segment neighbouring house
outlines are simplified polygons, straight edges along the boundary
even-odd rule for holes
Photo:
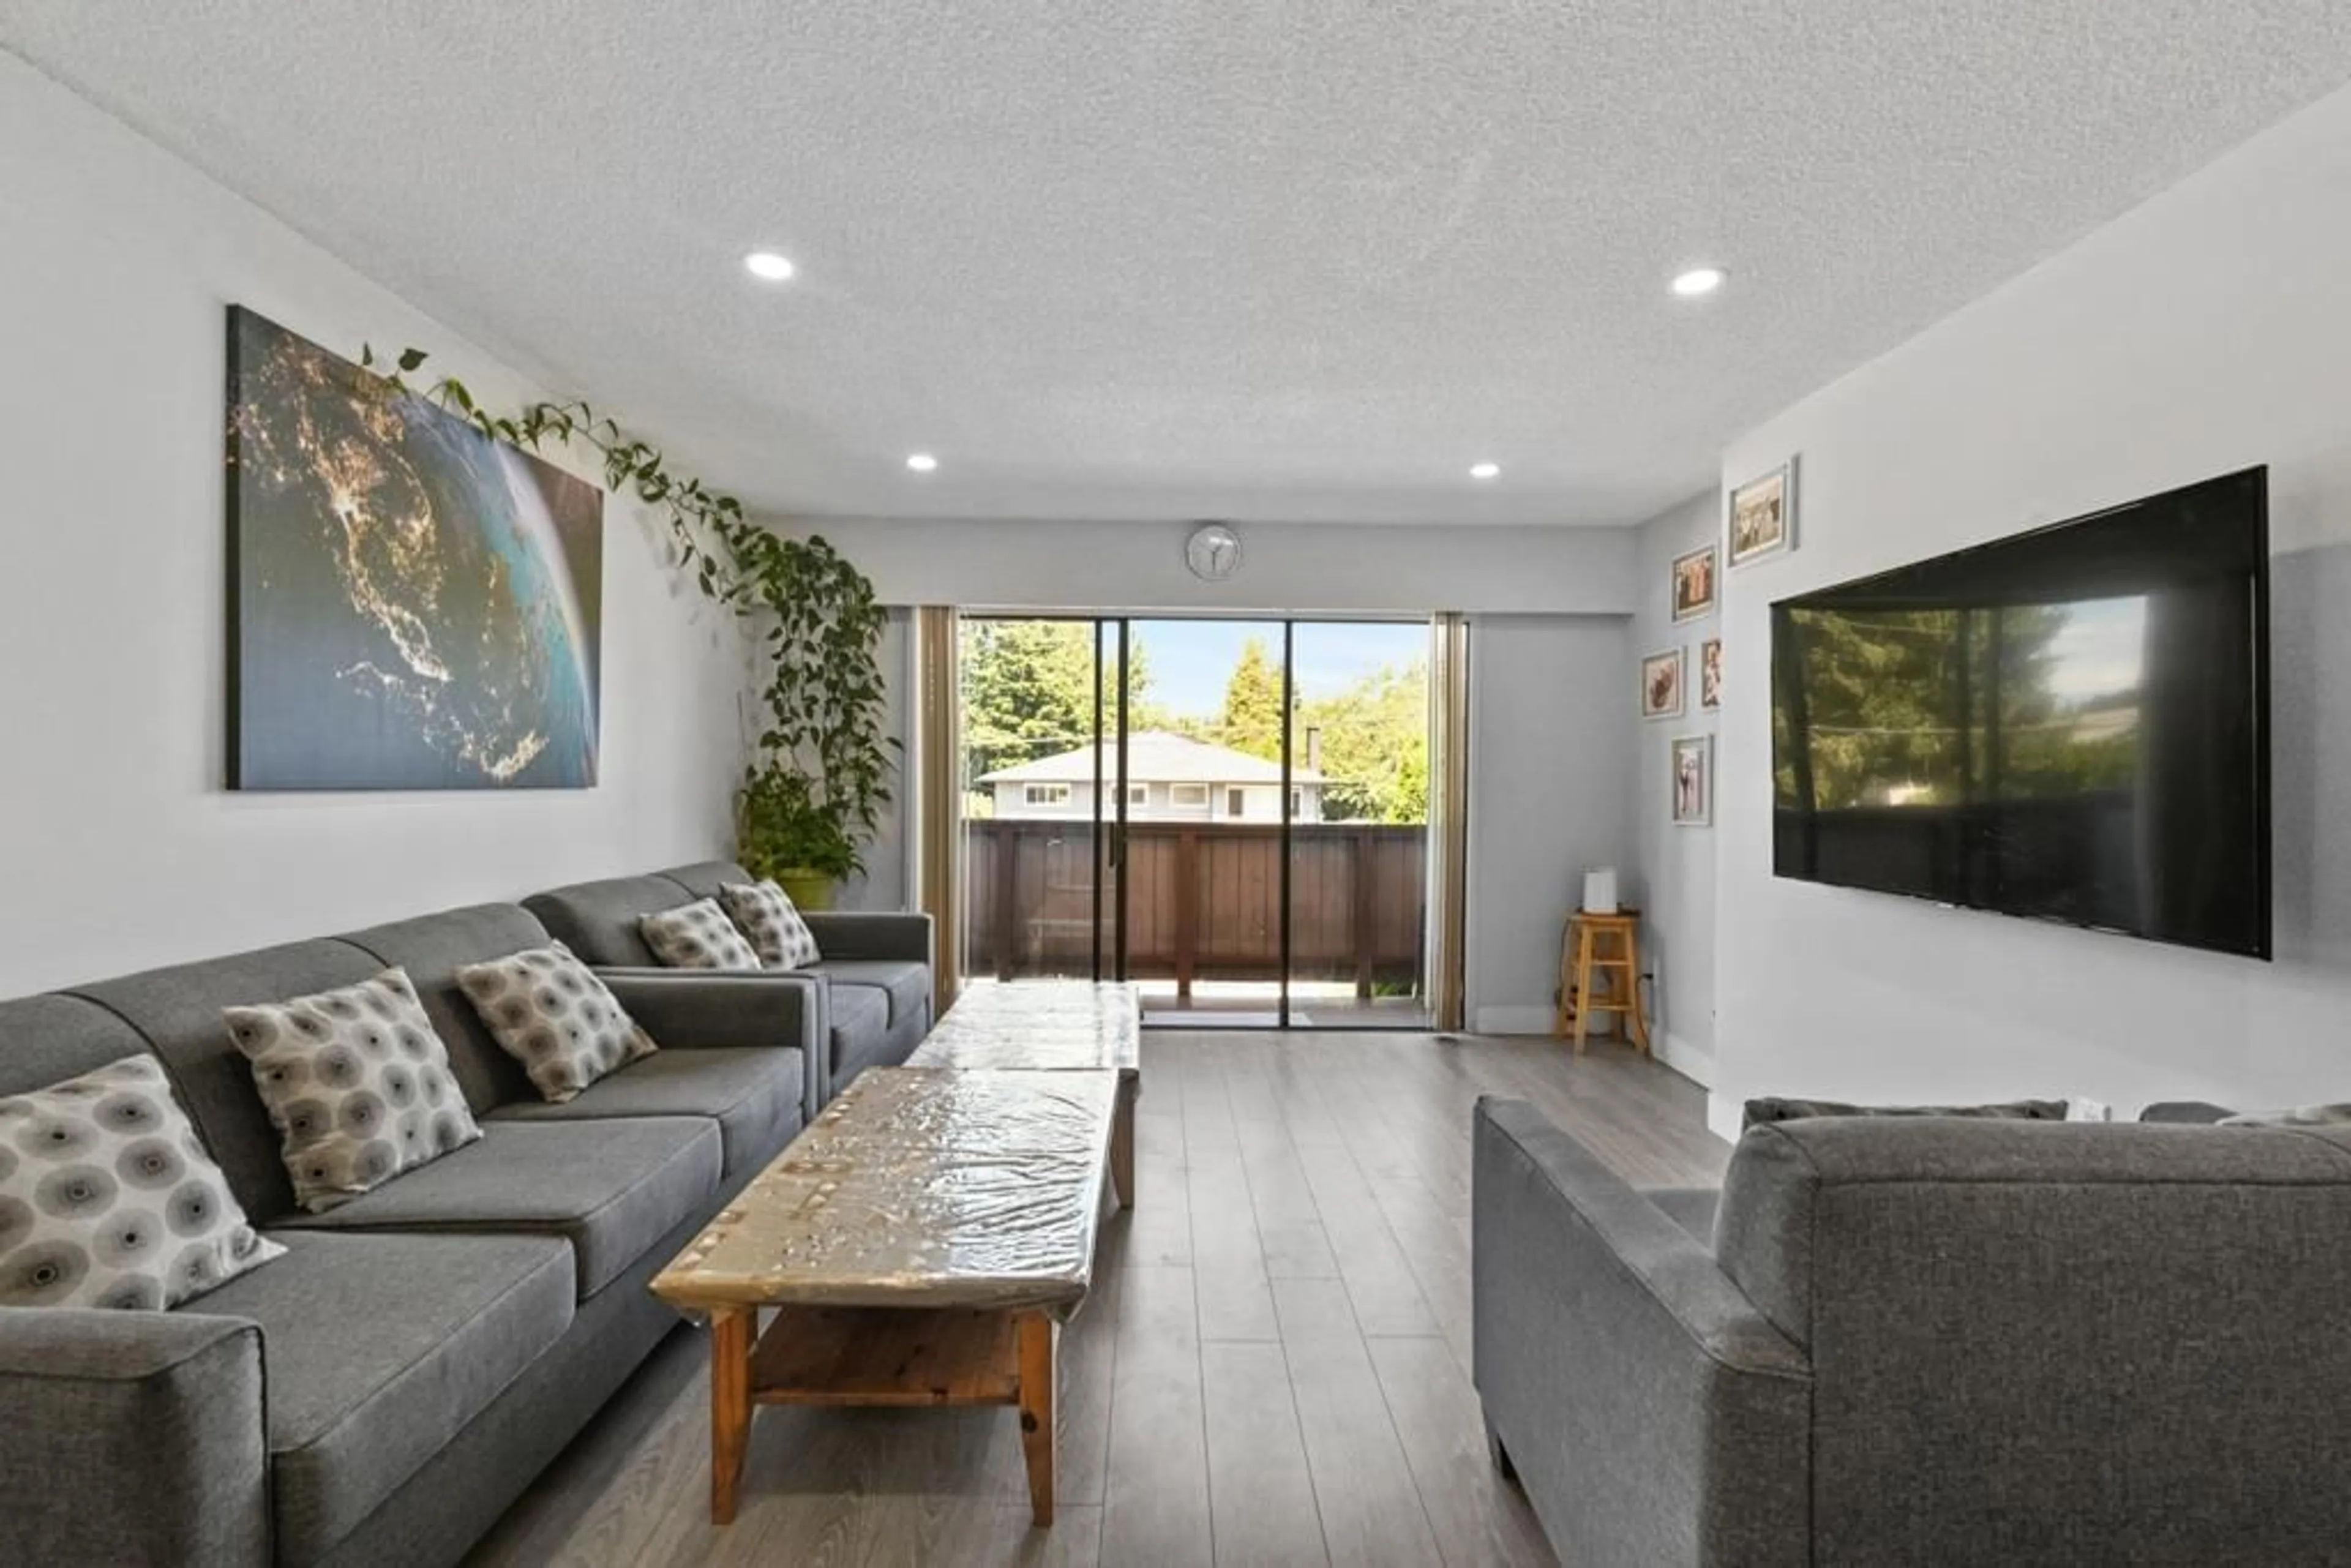
[[[1133,821],[1235,821],[1273,824],[1281,821],[1282,767],[1273,760],[1166,732],[1150,731],[1130,735],[1126,747],[1127,816]],[[1115,743],[1107,741],[984,775],[976,782],[992,791],[994,817],[1015,820],[1093,820],[1097,777],[1115,789],[1119,761]],[[1320,821],[1325,779],[1313,766],[1296,766],[1290,774],[1293,821]],[[1305,737],[1310,760],[1319,760],[1319,734],[1310,729]],[[1102,821],[1116,817],[1114,801],[1099,813]]]

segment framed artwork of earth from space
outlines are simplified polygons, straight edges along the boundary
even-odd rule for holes
[[[534,455],[489,438],[462,419],[241,307],[228,311],[229,788],[250,790],[588,788],[597,783],[603,491]]]

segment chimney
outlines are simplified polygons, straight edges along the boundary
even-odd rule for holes
[[[1322,765],[1322,726],[1309,725],[1305,730],[1305,767],[1308,770],[1320,772]]]

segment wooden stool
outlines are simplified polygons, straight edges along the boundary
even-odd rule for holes
[[[1576,912],[1568,917],[1562,942],[1556,1034],[1563,1039],[1573,1032],[1576,1055],[1583,1053],[1589,1018],[1594,1012],[1615,1014],[1617,1039],[1629,1039],[1644,1055],[1651,1052],[1648,1030],[1640,1008],[1639,911],[1627,909],[1612,914]]]

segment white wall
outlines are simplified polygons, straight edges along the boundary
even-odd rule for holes
[[[1235,577],[1223,583],[1202,582],[1186,567],[1184,547],[1196,524],[925,519],[788,519],[774,527],[824,535],[872,578],[883,602],[1009,610],[1094,608],[1135,611],[1186,610],[1228,612],[1424,612],[1433,611],[1624,614],[1632,608],[1634,532],[1623,528],[1296,525],[1242,525],[1243,561]]]
[[[1676,824],[1671,820],[1671,747],[1677,737],[1714,734],[1719,713],[1700,707],[1699,657],[1702,642],[1719,634],[1720,608],[1678,624],[1672,620],[1670,565],[1674,558],[1707,545],[1719,532],[1719,496],[1709,489],[1639,528],[1635,612],[1628,633],[1633,659],[1679,646],[1687,665],[1686,711],[1680,719],[1634,720],[1630,761],[1634,831],[1620,896],[1643,910],[1643,959],[1654,978],[1650,997],[1655,1047],[1662,1059],[1703,1084],[1714,1082],[1716,830]],[[1635,711],[1635,675],[1627,680],[1626,710]]]
[[[1636,721],[1635,675],[1623,617],[1475,616],[1470,630],[1469,792],[1466,999],[1470,1027],[1483,1033],[1547,1033],[1552,1025],[1562,921],[1580,898],[1583,872],[1593,865],[1625,864],[1632,823],[1625,743]]]
[[[0,514],[0,996],[355,925],[465,901],[517,896],[562,880],[647,868],[724,851],[741,738],[736,704],[745,664],[740,639],[662,565],[659,532],[631,506],[607,506],[600,788],[570,792],[265,796],[225,792],[224,310],[238,301],[331,347],[418,344],[493,401],[517,399],[533,389],[383,290],[10,57],[0,55],[0,430],[6,492]]]
[[[2296,116],[1891,354],[1797,405],[1728,449],[1721,477],[1735,483],[1795,452],[1802,457],[1798,551],[1729,576],[1728,695],[1720,730],[1718,1125],[1743,1095],[1789,1092],[1887,1101],[2082,1093],[2129,1107],[2175,1095],[2266,1106],[2351,1094],[2351,90]],[[2268,965],[1771,878],[1764,666],[1770,600],[2259,462],[2272,465],[2276,961]]]

